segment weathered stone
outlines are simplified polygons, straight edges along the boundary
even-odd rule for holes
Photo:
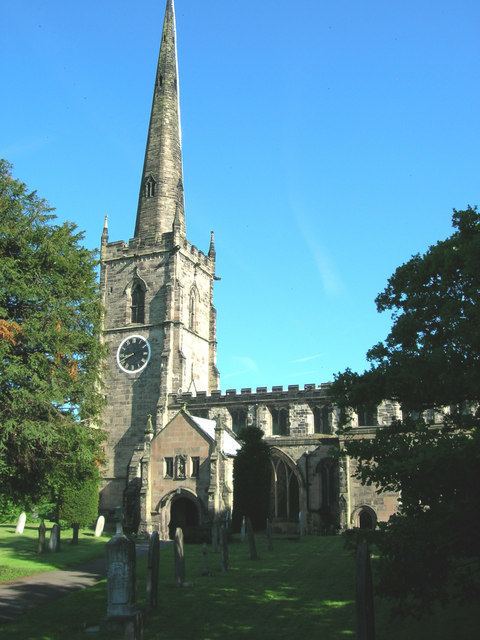
[[[375,622],[374,605],[373,588],[370,555],[367,542],[362,540],[358,545],[356,555],[356,640],[375,640]]]
[[[116,533],[106,545],[107,575],[107,618],[125,618],[136,614],[136,562],[135,543],[123,533],[121,510],[117,510],[116,517]]]
[[[44,522],[44,520],[42,519],[38,528],[38,542],[37,553],[40,554],[44,553],[46,546],[46,528]]]
[[[100,515],[97,520],[94,534],[97,538],[102,536],[105,524],[105,517],[102,515]]]
[[[299,514],[299,533],[301,537],[305,536],[306,534],[306,515],[304,511],[300,511]]]
[[[51,530],[50,535],[48,546],[50,552],[58,552],[60,549],[60,527],[58,524],[54,524]]]
[[[256,547],[255,538],[250,518],[246,517],[246,532],[249,548],[250,560],[257,560],[258,558]]]
[[[213,552],[217,553],[219,549],[219,526],[217,521],[216,520],[212,523],[211,530],[211,534],[212,548]]]
[[[201,576],[205,577],[211,575],[211,570],[210,572],[208,553],[208,547],[206,543],[204,543],[202,547],[202,567]]]
[[[158,589],[159,571],[160,549],[160,542],[158,532],[155,531],[150,535],[147,564],[147,585],[146,589],[147,595],[147,605],[151,608],[155,608],[158,603]]]
[[[221,552],[221,568],[224,573],[228,572],[229,566],[229,559],[228,540],[228,536],[226,528],[223,525],[220,530]]]
[[[26,513],[22,512],[19,517],[17,523],[15,533],[19,535],[23,535],[26,522]]]
[[[175,577],[175,581],[176,585],[180,587],[184,585],[185,581],[185,567],[184,544],[183,532],[181,528],[177,528],[175,533],[174,548],[174,559]]]

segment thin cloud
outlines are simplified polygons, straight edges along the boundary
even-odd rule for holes
[[[295,359],[290,361],[291,364],[298,363],[303,363],[318,359],[323,355],[319,353],[317,354],[308,356]]]
[[[258,372],[258,366],[256,362],[251,357],[245,356],[233,356],[232,359],[235,370],[221,376],[224,379],[230,379],[247,373]]]

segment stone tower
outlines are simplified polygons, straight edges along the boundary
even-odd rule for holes
[[[197,391],[209,392],[218,388],[219,378],[216,366],[216,314],[213,305],[213,287],[215,279],[215,246],[212,232],[208,254],[204,254],[187,241],[184,206],[181,136],[174,0],[167,0],[138,204],[134,236],[129,242],[109,242],[106,220],[101,240],[101,290],[105,311],[103,338],[108,348],[104,377],[106,402],[102,423],[108,435],[106,450],[107,464],[101,498],[101,510],[108,511],[122,504],[129,466],[134,452],[144,442],[147,425],[157,432],[169,421],[168,404],[169,394],[188,391],[195,395]]]

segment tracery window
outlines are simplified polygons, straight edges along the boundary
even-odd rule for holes
[[[146,198],[154,197],[155,196],[156,188],[156,183],[153,177],[148,175],[145,179],[144,184],[144,194]]]

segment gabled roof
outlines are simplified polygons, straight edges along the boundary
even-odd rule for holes
[[[222,446],[222,452],[226,455],[235,456],[238,451],[241,447],[240,443],[227,431],[223,429]],[[210,439],[215,440],[215,431],[216,421],[190,415],[189,416],[195,423]]]

